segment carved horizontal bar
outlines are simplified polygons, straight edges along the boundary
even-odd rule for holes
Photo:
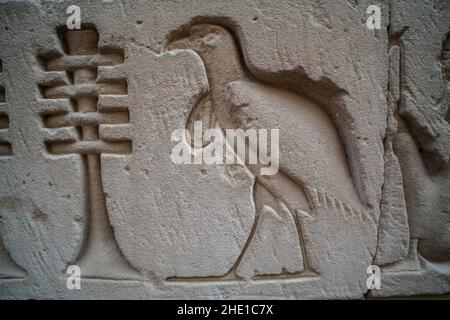
[[[53,86],[68,85],[70,82],[67,76],[67,73],[63,71],[55,71],[51,72],[45,72],[38,73],[38,75],[37,84],[41,86]]]
[[[67,127],[63,128],[53,129],[43,128],[41,132],[43,138],[47,143],[56,142],[67,142],[65,143],[76,142],[78,139],[79,135],[77,131],[74,127]]]
[[[132,129],[131,125],[127,124],[120,124],[116,125],[100,125],[99,130],[99,132],[100,138],[106,141],[127,141],[131,140],[132,136]]]
[[[63,143],[57,142],[51,143],[47,143],[48,152],[54,154],[70,154],[72,153],[85,155],[88,154],[99,154],[103,153],[124,154],[130,154],[132,151],[132,145],[130,141],[112,142],[108,142],[98,140],[94,141],[79,141],[72,143]]]
[[[109,112],[116,111],[121,111],[126,110],[129,108],[127,106],[131,105],[130,98],[126,95],[102,95],[98,97],[97,107],[100,112],[105,111],[103,112],[111,111]]]
[[[111,66],[100,66],[97,71],[97,80],[100,81],[107,81],[121,79],[125,79],[126,77],[126,67],[122,64],[123,65]]]
[[[97,126],[101,124],[114,124],[127,123],[129,120],[129,116],[128,112],[103,113],[93,112],[73,112],[67,114],[57,115],[48,117],[45,121],[46,127],[50,128],[54,128],[72,126]]]

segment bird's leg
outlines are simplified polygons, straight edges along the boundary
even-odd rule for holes
[[[236,272],[237,268],[240,266],[242,259],[245,255],[251,242],[254,237],[256,230],[258,226],[259,219],[264,206],[270,207],[274,209],[277,208],[277,201],[267,189],[255,179],[255,182],[253,190],[253,196],[255,208],[255,217],[254,222],[246,242],[242,250],[240,255],[232,268],[229,273],[234,274],[236,277],[241,278]]]
[[[300,215],[306,215],[313,210],[302,185],[282,172],[280,172],[276,175],[272,176],[258,176],[257,178],[260,184],[261,184],[271,193],[274,198],[278,199],[279,211],[283,205],[284,205],[295,223],[304,267],[304,271],[310,270],[308,263],[306,248],[302,230],[302,224],[300,219]]]

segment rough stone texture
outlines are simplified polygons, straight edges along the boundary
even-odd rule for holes
[[[340,299],[444,294],[450,292],[450,129],[449,120],[450,88],[450,3],[446,1],[378,1],[382,15],[381,30],[369,30],[366,26],[368,1],[112,1],[2,1],[0,12],[0,299],[85,298],[147,299],[152,298],[241,298]],[[200,119],[205,129],[280,129],[280,170],[274,175],[260,175],[261,164],[175,164],[171,158],[173,130],[188,128],[191,133]],[[82,30],[65,30],[67,6],[80,6]],[[374,263],[382,267],[381,289],[368,290],[366,268]],[[81,267],[81,289],[68,290],[66,269],[73,264]]]

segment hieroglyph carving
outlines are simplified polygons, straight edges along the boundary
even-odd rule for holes
[[[71,127],[76,127],[76,135],[62,138],[56,134],[53,140],[47,139],[46,143],[47,151],[53,155],[79,154],[84,165],[87,200],[86,208],[89,212],[89,223],[84,247],[78,259],[75,263],[80,266],[83,277],[116,278],[136,278],[136,273],[123,256],[115,240],[113,230],[109,222],[101,173],[101,154],[129,154],[132,150],[131,139],[120,135],[121,125],[126,125],[129,120],[129,116],[126,106],[112,108],[99,103],[99,96],[118,97],[127,95],[127,84],[125,79],[104,80],[99,78],[97,70],[99,66],[113,66],[123,63],[123,53],[119,50],[100,53],[98,49],[98,35],[96,29],[62,30],[61,35],[66,54],[58,57],[41,57],[44,67],[50,79],[55,73],[67,72],[70,83],[55,83],[40,88],[44,99],[42,103],[49,106],[42,114],[45,127],[52,129]],[[109,135],[114,129],[119,129],[119,135]]]
[[[8,105],[6,99],[7,99],[5,90],[3,74],[3,64],[0,59],[0,162],[12,160],[13,150],[10,142],[10,132],[9,128],[10,124],[8,113]],[[2,238],[0,233],[0,279],[18,278],[22,278],[24,274],[23,270],[14,262],[5,246],[4,246]],[[0,214],[0,225],[2,222],[2,217]]]

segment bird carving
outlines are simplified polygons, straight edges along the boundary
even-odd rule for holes
[[[278,173],[271,175],[261,175],[261,164],[249,164],[246,160],[245,165],[254,176],[255,182],[253,190],[254,194],[255,214],[254,224],[241,254],[229,274],[248,279],[257,276],[296,275],[314,271],[307,259],[307,240],[303,232],[302,217],[309,217],[314,209],[305,188],[309,185],[314,186],[320,183],[327,185],[328,189],[350,201],[358,201],[348,168],[344,151],[335,128],[328,115],[317,105],[296,93],[263,83],[255,78],[247,68],[242,51],[232,32],[224,27],[214,24],[191,24],[188,36],[174,38],[167,46],[167,50],[185,49],[195,51],[203,61],[209,84],[209,94],[191,111],[186,127],[192,131],[194,121],[202,120],[204,127],[218,127],[222,129],[280,129],[280,165]]]

